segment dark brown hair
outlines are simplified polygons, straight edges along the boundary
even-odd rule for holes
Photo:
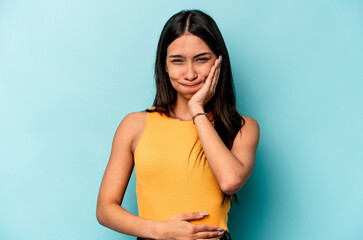
[[[174,15],[168,20],[163,29],[160,37],[157,49],[155,69],[155,77],[157,90],[154,102],[155,109],[146,111],[151,112],[158,112],[170,116],[170,111],[173,113],[177,95],[176,91],[172,86],[168,74],[165,69],[167,52],[168,46],[175,40],[187,32],[196,36],[203,40],[209,47],[213,51],[216,56],[222,55],[222,61],[220,74],[217,86],[214,95],[204,107],[206,112],[212,115],[214,122],[214,127],[227,148],[231,149],[235,137],[245,122],[237,110],[236,105],[232,75],[229,56],[222,36],[214,20],[206,14],[198,10],[182,11]],[[226,200],[230,201],[234,199],[238,202],[236,194],[230,195],[224,193],[223,203]]]

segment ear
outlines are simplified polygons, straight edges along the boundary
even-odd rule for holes
[[[168,74],[168,68],[166,64],[165,65],[165,70]]]

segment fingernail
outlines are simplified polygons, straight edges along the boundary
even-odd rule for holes
[[[224,231],[224,228],[218,228],[217,231]]]
[[[218,235],[220,235],[224,234],[224,230],[223,232],[219,232]]]
[[[206,212],[200,212],[199,215],[203,216],[207,216],[210,215]]]

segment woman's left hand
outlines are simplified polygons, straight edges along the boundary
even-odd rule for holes
[[[191,114],[193,115],[195,114],[194,109],[198,111],[197,109],[203,109],[204,105],[212,98],[215,93],[215,91],[218,81],[220,73],[221,64],[222,58],[222,56],[218,56],[220,57],[216,60],[214,65],[213,65],[205,82],[201,89],[196,92],[191,98],[188,103]]]

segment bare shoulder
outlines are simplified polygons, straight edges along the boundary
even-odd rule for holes
[[[140,139],[144,130],[146,123],[146,118],[147,114],[145,110],[140,112],[134,112],[127,114],[121,122],[115,134],[115,138],[119,137],[126,138],[125,140],[129,143],[129,146],[133,152],[139,139]]]
[[[247,129],[252,131],[254,130],[256,130],[254,131],[259,130],[259,125],[256,119],[253,118],[248,116],[242,116],[242,117],[245,121],[245,123],[242,128],[243,130],[243,128],[247,128]]]
[[[139,126],[146,122],[146,111],[142,111],[140,112],[133,112],[126,115],[122,121],[120,125],[123,124],[128,126],[129,127],[141,127]]]
[[[257,120],[251,117],[247,116],[242,116],[245,121],[243,126],[238,134],[240,138],[244,144],[251,145],[257,147],[260,135],[260,128],[258,123]]]

